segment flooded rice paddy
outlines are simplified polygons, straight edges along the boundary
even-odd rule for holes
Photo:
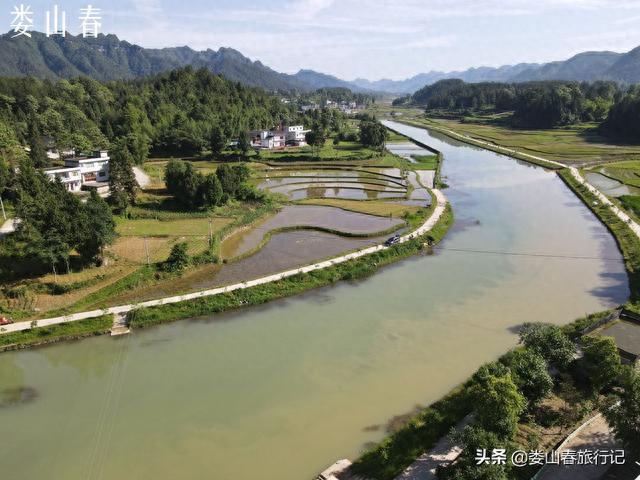
[[[268,233],[279,229],[295,227],[309,227],[332,230],[356,236],[370,235],[399,228],[406,223],[401,219],[381,217],[348,211],[339,208],[323,206],[303,205],[288,205],[273,216],[259,222],[251,228],[235,232],[224,240],[221,245],[221,257],[227,259],[244,255],[260,246],[264,238]],[[301,235],[310,235],[306,231]]]
[[[627,185],[619,181],[597,172],[590,171],[585,173],[585,177],[588,182],[607,196],[618,197],[625,195],[640,195],[640,188]]]

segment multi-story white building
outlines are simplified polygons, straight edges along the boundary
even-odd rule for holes
[[[65,159],[65,167],[57,167],[45,169],[44,173],[52,179],[57,178],[65,185],[68,190],[74,192],[82,190],[83,185],[89,188],[99,188],[104,187],[109,178],[109,157],[107,151],[96,151],[92,157],[75,157]]]
[[[253,131],[249,133],[251,145],[255,148],[273,149],[282,148],[289,146],[306,146],[305,137],[306,132],[303,125],[289,126],[282,125],[279,129],[273,130],[263,130]]]
[[[44,173],[52,179],[58,179],[65,185],[66,189],[72,192],[80,191],[82,186],[82,179],[80,171],[80,167],[75,168],[63,167],[52,167],[44,170]]]
[[[296,125],[294,126],[288,126],[282,127],[285,133],[287,146],[288,145],[302,146],[306,145],[306,139],[305,141],[307,130],[306,132],[303,125]]]

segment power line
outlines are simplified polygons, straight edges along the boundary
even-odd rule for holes
[[[438,246],[432,247],[437,250],[443,250],[447,251],[468,253],[487,254],[509,256],[534,257],[543,258],[577,259],[578,260],[596,260],[619,261],[623,258],[600,257],[596,256],[577,255],[569,254],[534,253],[528,252],[514,252],[490,250],[467,249],[461,248],[450,248]]]

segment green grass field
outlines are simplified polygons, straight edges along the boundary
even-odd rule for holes
[[[288,148],[281,150],[262,150],[259,156],[251,156],[250,158],[255,161],[264,161],[268,162],[277,161],[285,162],[298,161],[357,160],[372,159],[380,155],[379,153],[371,149],[367,148],[356,142],[350,142],[344,141],[337,145],[333,145],[332,140],[328,139],[323,147],[320,148],[317,153],[312,147]]]
[[[602,173],[619,181],[628,185],[636,187],[640,187],[640,158],[639,160],[613,163],[604,165]]]
[[[340,199],[310,199],[299,202],[300,204],[311,205],[319,205],[336,207],[355,212],[378,216],[401,218],[408,214],[413,214],[419,211],[420,207],[414,206],[407,206],[394,203],[377,200],[367,201]]]
[[[195,236],[208,235],[209,231],[209,219],[214,233],[233,221],[231,218],[221,218],[217,217],[207,218],[193,218],[169,220],[166,221],[153,219],[124,219],[120,217],[116,217],[117,231],[120,236]]]

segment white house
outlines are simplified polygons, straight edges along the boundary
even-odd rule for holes
[[[82,182],[82,177],[80,171],[80,167],[75,168],[65,167],[56,167],[52,168],[44,169],[44,173],[52,179],[57,178],[65,185],[66,189],[72,192],[76,192],[81,190]]]
[[[84,184],[92,182],[107,182],[109,178],[109,161],[110,159],[107,151],[95,151],[93,157],[76,157],[65,159],[65,166],[71,168],[80,168],[80,172],[82,177],[82,183]]]
[[[104,189],[109,179],[109,157],[107,151],[96,151],[92,157],[75,157],[65,159],[65,166],[46,169],[43,172],[52,179],[58,178],[69,191],[76,192],[82,190],[84,185],[87,188],[93,188]]]
[[[286,137],[286,144],[292,146],[306,146],[306,134],[309,130],[305,130],[303,125],[295,125],[293,126],[287,126],[283,127]]]
[[[283,148],[287,146],[302,146],[306,145],[305,138],[306,132],[303,125],[287,126],[281,125],[279,129],[253,131],[249,133],[251,145],[256,148],[272,149]]]

